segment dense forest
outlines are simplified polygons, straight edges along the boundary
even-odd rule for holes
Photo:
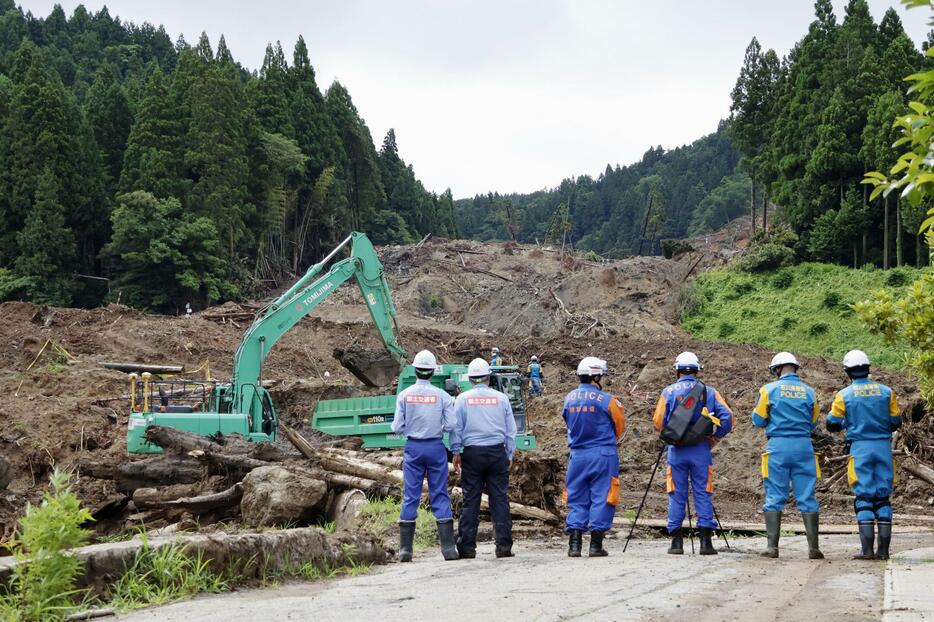
[[[528,194],[487,194],[456,202],[458,225],[463,235],[480,239],[514,239],[526,242],[572,243],[575,247],[610,255],[658,252],[660,239],[682,237],[716,229],[748,209],[751,184],[749,176],[737,169],[740,156],[732,144],[725,123],[715,132],[687,146],[667,151],[659,147],[648,149],[640,162],[624,167],[607,165],[606,170],[596,179],[586,175],[564,180],[557,188]]]
[[[660,239],[702,233],[745,211],[754,214],[753,228],[767,228],[766,214],[776,214],[779,222],[797,233],[796,254],[801,259],[884,266],[923,259],[923,239],[916,234],[928,206],[912,206],[892,195],[869,202],[869,187],[860,183],[867,171],[888,170],[897,157],[892,145],[898,137],[892,119],[908,110],[905,77],[927,67],[923,56],[905,32],[897,12],[890,8],[876,25],[864,0],[850,0],[839,23],[829,0],[816,0],[815,19],[804,36],[782,60],[773,50],[763,51],[755,37],[750,43],[734,90],[730,118],[713,134],[685,147],[666,152],[660,148],[648,150],[641,162],[626,167],[608,168],[597,180],[584,176],[565,180],[555,189],[523,195],[481,195],[456,202],[459,227],[464,235],[481,238],[569,241],[577,247],[604,253],[658,253]]]
[[[394,131],[389,131],[379,150],[345,86],[335,82],[322,94],[304,41],[299,37],[289,62],[279,42],[268,47],[260,69],[252,72],[233,59],[222,35],[214,48],[204,33],[194,46],[148,23],[138,26],[110,16],[106,8],[93,15],[80,5],[69,18],[59,5],[44,19],[22,11],[12,0],[0,0],[0,299],[23,298],[54,305],[96,305],[108,299],[166,311],[249,295],[264,282],[279,283],[304,270],[352,229],[363,230],[378,244],[411,242],[429,232],[450,237],[457,235],[452,194],[428,192],[399,154]]]

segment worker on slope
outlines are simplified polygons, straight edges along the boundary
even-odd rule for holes
[[[442,441],[443,433],[452,431],[454,424],[454,400],[447,392],[431,384],[430,380],[437,368],[436,358],[429,350],[422,350],[414,357],[413,364],[417,378],[416,383],[398,394],[392,432],[406,436],[403,464],[404,488],[399,524],[400,530],[399,560],[406,563],[412,560],[417,511],[421,498],[423,482],[427,475],[431,508],[436,520],[444,560],[456,560],[458,556],[454,540],[453,516],[448,488],[448,466],[447,451]]]
[[[606,361],[592,356],[582,358],[577,368],[580,385],[565,397],[562,414],[568,429],[568,445],[570,450],[565,487],[565,501],[568,507],[566,531],[569,535],[568,557],[581,557],[583,532],[590,532],[589,557],[601,557],[609,554],[603,547],[604,534],[611,528],[619,500],[619,464],[617,446],[625,427],[625,417],[621,402],[617,398],[602,390],[602,379],[609,374]]]
[[[683,554],[683,535],[682,526],[688,501],[688,486],[692,489],[700,536],[700,555],[718,554],[711,540],[717,526],[713,503],[713,486],[712,447],[732,430],[733,420],[731,409],[718,391],[697,379],[697,374],[702,368],[696,355],[691,352],[683,352],[677,356],[673,365],[677,380],[661,392],[654,414],[653,421],[665,440],[681,439],[669,443],[667,475],[668,509],[668,532],[672,539],[668,554]],[[672,422],[673,417],[681,422],[676,436],[669,437],[665,434],[675,428],[678,422]]]
[[[490,367],[484,359],[476,358],[469,364],[467,374],[474,387],[458,395],[454,405],[455,423],[449,438],[455,469],[461,470],[461,482],[464,498],[458,527],[457,550],[462,558],[474,558],[476,554],[476,543],[481,497],[485,488],[488,495],[496,546],[495,557],[512,557],[512,526],[508,496],[509,469],[516,447],[515,440],[517,428],[508,396],[488,386],[491,373]]]
[[[892,524],[892,510],[889,498],[895,482],[895,471],[891,445],[892,433],[902,425],[900,410],[894,390],[870,379],[870,362],[868,356],[860,350],[852,350],[843,357],[843,369],[852,382],[849,386],[837,392],[826,420],[827,430],[834,432],[845,431],[849,454],[847,466],[848,481],[856,496],[854,503],[862,551],[854,559],[888,559]],[[878,548],[873,551],[876,526],[878,530]]]
[[[773,357],[768,370],[778,379],[761,387],[752,416],[754,426],[765,428],[767,439],[767,451],[763,454],[761,467],[766,499],[762,509],[765,517],[768,545],[762,556],[777,559],[783,509],[789,495],[789,485],[793,484],[796,503],[804,521],[810,559],[824,559],[819,549],[819,505],[815,497],[819,468],[811,440],[811,434],[817,425],[820,413],[818,401],[812,388],[804,383],[798,375],[799,363],[790,352],[780,352]]]
[[[491,356],[489,364],[491,366],[498,366],[503,365],[503,361],[499,348],[494,346],[491,350]]]
[[[544,374],[543,369],[536,355],[532,355],[527,370],[527,376],[529,380],[529,397],[541,396],[543,391]]]

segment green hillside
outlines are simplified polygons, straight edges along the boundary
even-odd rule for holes
[[[849,349],[858,348],[866,351],[874,363],[891,367],[902,367],[902,353],[886,344],[881,337],[870,335],[851,307],[853,303],[866,299],[872,291],[885,287],[901,293],[921,272],[912,268],[900,268],[888,271],[869,269],[858,270],[830,264],[807,263],[770,272],[753,274],[729,269],[712,271],[700,276],[682,296],[682,324],[692,335],[702,339],[757,343],[774,350],[788,350],[798,354],[824,355],[839,358]]]

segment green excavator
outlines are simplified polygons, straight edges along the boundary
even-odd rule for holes
[[[161,425],[209,436],[237,433],[253,441],[276,441],[277,416],[270,394],[263,385],[263,364],[270,351],[282,336],[347,280],[355,279],[389,356],[388,360],[346,366],[369,386],[384,386],[398,374],[397,393],[415,382],[414,370],[407,362],[407,354],[397,337],[396,314],[382,265],[372,244],[364,233],[354,232],[320,262],[312,266],[296,283],[258,314],[242,339],[234,356],[232,382],[156,379],[150,373],[130,374],[130,412],[127,435],[127,447],[129,453],[159,453],[161,449],[144,438],[148,426]],[[312,422],[314,429],[336,436],[360,436],[366,448],[397,447],[404,445],[404,438],[392,433],[391,424],[395,409],[395,394],[319,401]],[[493,367],[491,385],[510,396],[518,431],[517,448],[534,449],[535,437],[528,433],[521,377],[516,366]],[[469,387],[465,364],[446,364],[439,367],[432,381],[453,395]],[[324,273],[339,251],[350,244],[350,256],[335,263]]]

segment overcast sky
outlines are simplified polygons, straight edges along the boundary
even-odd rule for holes
[[[322,91],[336,78],[346,85],[379,146],[388,128],[395,128],[401,154],[429,189],[440,192],[449,186],[458,198],[488,191],[529,191],[555,186],[568,175],[599,174],[608,163],[625,165],[637,161],[649,146],[678,147],[715,130],[718,120],[728,116],[730,97],[746,46],[753,35],[783,56],[805,32],[814,15],[812,0],[649,0],[475,0],[467,1],[353,0],[159,0],[87,0],[83,4],[94,12],[106,4],[111,14],[126,20],[163,24],[173,40],[182,32],[191,44],[204,29],[214,45],[222,32],[235,58],[249,68],[259,68],[267,42],[281,40],[289,59],[297,35],[304,34]],[[895,3],[908,33],[919,43],[926,37],[927,10],[905,11],[897,1],[868,0],[877,23],[889,6]],[[23,8],[47,16],[54,3],[50,0],[23,0]],[[78,1],[60,1],[69,16]],[[842,20],[844,1],[835,0],[836,14]]]

